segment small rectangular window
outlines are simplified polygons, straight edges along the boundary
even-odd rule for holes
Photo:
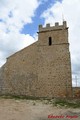
[[[49,46],[53,45],[52,44],[52,39],[53,38],[49,37]]]

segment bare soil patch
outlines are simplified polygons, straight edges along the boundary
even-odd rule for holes
[[[69,108],[58,106],[54,106],[51,104],[46,104],[46,101],[36,100],[22,100],[8,99],[0,98],[0,120],[80,120],[80,108]],[[57,116],[59,116],[60,117],[61,115],[65,117],[61,118],[55,118]],[[49,115],[52,115],[54,118],[48,118]],[[67,117],[66,119],[66,116],[73,116],[74,118]],[[76,118],[74,117],[77,116]]]

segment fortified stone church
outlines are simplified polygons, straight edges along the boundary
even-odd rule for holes
[[[59,23],[55,23],[55,26],[50,26],[50,24],[47,24],[45,28],[41,25],[39,25],[38,40],[38,41],[27,47],[18,52],[7,58],[7,62],[4,64],[0,70],[0,94],[22,95],[28,96],[39,97],[45,97],[49,98],[56,97],[71,97],[72,93],[72,86],[71,69],[71,65],[69,48],[68,37],[68,29],[66,21],[65,22],[64,20],[62,25],[59,25]]]

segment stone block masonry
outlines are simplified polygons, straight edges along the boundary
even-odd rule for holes
[[[72,95],[72,87],[71,68],[71,64],[69,48],[68,37],[68,29],[66,21],[65,22],[64,20],[63,25],[59,25],[59,23],[55,23],[55,26],[50,26],[50,24],[47,24],[45,28],[41,25],[39,25],[38,40],[38,41],[7,58],[7,61],[5,65],[1,68],[0,77],[0,93],[3,94],[21,95],[37,97],[45,97],[49,98],[56,97],[71,97]]]

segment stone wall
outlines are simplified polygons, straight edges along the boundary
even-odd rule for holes
[[[73,87],[73,97],[76,98],[80,98],[80,87]]]
[[[70,56],[68,38],[68,29],[65,21],[62,26],[57,23],[55,23],[55,26],[51,27],[50,27],[49,23],[45,28],[40,25],[38,34],[39,34],[37,42],[31,45],[16,53],[8,58],[6,64],[2,67],[0,75],[0,89],[1,93],[18,95],[22,95],[40,97],[68,97],[66,96],[71,97],[72,93],[72,88],[71,73],[71,69]],[[52,39],[52,43],[53,44],[49,45],[49,37],[53,38]],[[2,89],[3,87],[1,86],[4,86],[4,89]]]
[[[36,44],[34,44],[18,52],[11,56],[7,59],[7,63],[5,64],[4,71],[4,76],[3,80],[4,78],[6,85],[6,92],[10,94],[26,95],[30,95],[32,94],[31,91],[33,92],[34,87],[35,89],[34,84],[32,87],[33,82],[35,85],[35,80],[37,80],[38,76],[36,72],[38,71],[36,71],[37,69],[37,48]]]
[[[54,24],[56,25],[51,27],[48,23],[46,26],[47,27],[42,27],[42,25],[39,26],[39,38],[38,45],[39,53],[38,51],[39,57],[39,61],[40,59],[38,72],[38,80],[41,81],[42,85],[41,86],[40,91],[44,91],[45,92],[40,92],[40,96],[44,96],[44,94],[51,97],[57,97],[61,96],[63,97],[67,96],[71,96],[72,91],[71,70],[70,54],[69,50],[68,35],[68,28],[66,23],[64,20],[63,25],[60,25],[57,23]],[[49,37],[53,38],[52,39],[52,43],[49,47]]]

